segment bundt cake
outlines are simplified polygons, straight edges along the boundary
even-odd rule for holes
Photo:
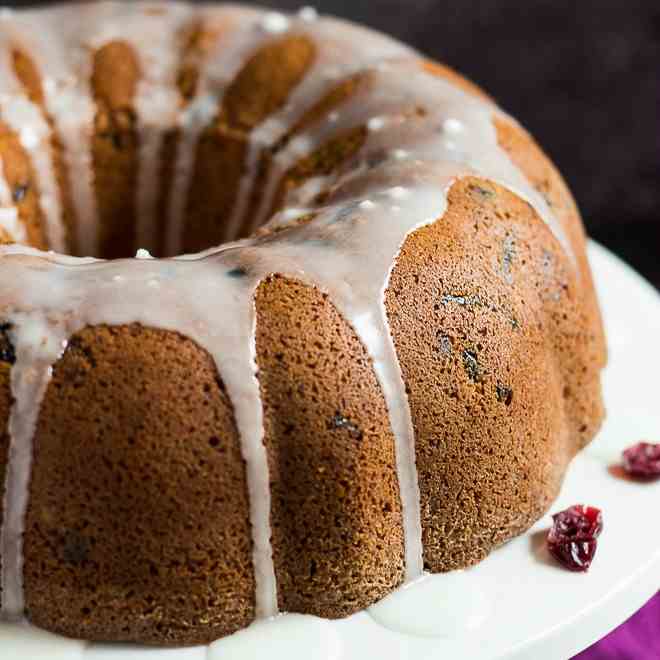
[[[604,340],[578,211],[560,175],[528,134],[475,85],[386,36],[306,9],[292,16],[233,5],[194,6],[173,2],[100,2],[0,13],[0,486],[3,490],[0,539],[2,619],[24,618],[43,629],[78,638],[178,645],[208,642],[283,611],[339,618],[364,608],[420,574],[468,567],[539,519],[556,496],[569,461],[594,435],[602,419],[599,373],[605,362]]]

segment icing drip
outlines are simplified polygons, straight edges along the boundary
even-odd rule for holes
[[[192,11],[172,3],[143,5],[103,4],[22,14],[16,28],[44,77],[47,106],[66,149],[80,222],[80,245],[88,255],[96,252],[97,230],[89,141],[94,111],[88,88],[90,57],[81,42],[92,48],[120,34],[137,49],[144,75],[137,101],[141,137],[139,211],[139,245],[152,246],[157,163],[163,131],[181,128],[168,217],[166,251],[173,255],[181,250],[186,202],[200,135],[217,114],[224,93],[250,55],[286,29],[308,35],[317,47],[316,60],[285,106],[252,131],[245,169],[226,234],[232,238],[244,220],[263,150],[278,145],[252,227],[260,226],[270,213],[281,179],[289,169],[329,140],[365,126],[366,139],[358,153],[335,172],[311,179],[288,195],[286,205],[264,228],[290,229],[172,259],[151,259],[141,250],[136,258],[111,262],[63,257],[18,247],[0,249],[0,307],[14,327],[18,361],[11,373],[15,402],[10,423],[11,449],[2,540],[3,562],[4,614],[13,616],[22,610],[21,532],[27,503],[32,435],[50,372],[69,334],[88,325],[140,323],[145,326],[176,331],[196,342],[212,356],[231,400],[246,465],[258,617],[277,614],[277,591],[271,545],[269,479],[256,360],[254,295],[260,283],[273,272],[295,278],[325,292],[360,338],[372,361],[390,417],[403,516],[406,580],[421,575],[423,550],[414,432],[409,404],[386,313],[385,292],[400,249],[410,232],[442,218],[450,186],[459,178],[474,175],[497,181],[531,203],[566,248],[567,241],[546,203],[499,147],[492,120],[500,110],[423,70],[413,52],[387,38],[331,18],[288,17],[232,7],[200,10],[209,27],[217,26],[217,41],[201,68],[195,99],[174,118],[178,97],[173,88],[176,33]],[[354,74],[366,74],[372,79],[332,112],[291,136],[299,120],[339,81]],[[47,19],[61,38],[48,40],[51,30],[34,28]],[[160,35],[147,45],[139,43],[144,33]],[[314,216],[311,222],[295,224],[306,214]],[[315,201],[325,192],[323,206]]]
[[[299,10],[298,15],[302,20],[310,22],[317,20],[319,16],[317,10],[313,7],[309,6],[305,6]]]
[[[290,20],[287,16],[278,12],[267,12],[262,18],[260,22],[261,26],[266,32],[276,34],[283,33],[289,28]]]
[[[105,18],[101,24],[103,31],[95,37],[97,48],[114,40],[126,41],[134,48],[140,64],[141,76],[134,101],[140,139],[138,177],[136,189],[136,205],[137,211],[136,240],[138,245],[145,245],[152,250],[157,249],[156,220],[155,214],[160,185],[160,156],[166,130],[176,124],[181,100],[176,84],[180,50],[178,42],[182,28],[192,16],[192,10],[188,5],[152,3],[141,7],[137,11],[125,5],[112,5],[113,15]],[[155,7],[158,11],[158,19],[154,20],[150,13]]]
[[[494,600],[490,585],[484,583],[483,575],[479,572],[469,569],[434,575],[428,574],[387,596],[367,610],[372,619],[387,629],[400,632],[411,637],[455,637],[462,633],[477,630],[493,615]]]
[[[239,184],[237,199],[227,224],[226,237],[233,241],[242,226],[263,153],[278,144],[327,91],[329,81],[339,81],[368,66],[370,62],[379,61],[392,57],[411,55],[410,49],[386,36],[357,28],[366,34],[357,36],[355,25],[346,31],[344,22],[332,18],[314,19],[311,31],[307,29],[310,22],[309,12],[301,11],[296,20],[287,24],[292,34],[306,34],[313,39],[317,49],[315,61],[302,82],[293,92],[284,107],[265,120],[250,133],[244,173]],[[262,206],[248,225],[248,232],[253,232],[265,219],[264,215],[269,209]]]
[[[261,618],[273,617],[278,611],[276,581],[272,556],[270,518],[270,490],[267,458],[263,440],[263,414],[257,377],[255,332],[256,320],[252,290],[244,287],[239,277],[237,282],[231,283],[218,299],[223,301],[223,313],[233,319],[233,326],[223,338],[223,349],[216,351],[216,361],[219,370],[228,385],[228,392],[234,406],[234,416],[242,441],[242,451],[247,469],[247,479],[250,507],[250,518],[253,531],[253,549],[256,591],[256,617]],[[232,279],[225,274],[224,280]]]
[[[35,169],[39,191],[39,201],[46,223],[46,232],[49,246],[56,251],[62,251],[66,249],[59,192],[51,158],[50,144],[51,130],[39,108],[24,95],[14,74],[10,60],[10,49],[0,49],[0,114],[0,118],[16,133],[23,147],[31,157],[32,164]],[[17,241],[25,241],[25,233],[13,234]],[[4,34],[5,22],[0,17],[0,35]]]
[[[77,218],[77,244],[84,254],[92,255],[97,253],[98,216],[93,185],[91,142],[95,110],[89,83],[92,71],[91,52],[87,45],[93,40],[92,36],[98,15],[90,6],[65,6],[54,10],[15,13],[9,25],[14,43],[23,51],[30,54],[41,77],[46,109],[53,122],[63,149],[63,157],[68,169],[71,186],[71,195]]]
[[[48,322],[38,314],[33,316],[16,313],[11,316],[17,330],[11,333],[16,353],[16,362],[11,369],[11,388],[14,401],[8,425],[10,441],[3,505],[4,516],[0,541],[2,560],[2,614],[4,619],[15,620],[22,618],[24,608],[23,579],[23,534],[29,497],[29,487],[33,454],[33,439],[42,400],[51,377],[52,366],[61,355],[66,344],[65,335],[61,329],[48,327]]]
[[[231,9],[208,16],[212,26],[215,19],[219,24],[217,28],[218,36],[214,50],[207,57],[201,68],[195,97],[179,116],[178,123],[183,132],[178,148],[171,194],[165,243],[165,254],[175,255],[181,252],[185,212],[190,180],[194,173],[196,150],[202,133],[217,114],[226,88],[240,71],[246,59],[255,47],[259,13],[255,11]]]
[[[216,642],[209,647],[205,660],[249,660],[262,657],[267,646],[269,660],[294,660],[302,658],[306,660],[341,660],[344,656],[344,646],[340,633],[333,628],[332,622],[314,617],[295,614],[286,614],[272,621],[255,622],[250,627],[231,636]]]

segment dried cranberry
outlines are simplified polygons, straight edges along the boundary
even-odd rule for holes
[[[656,444],[645,442],[640,442],[623,451],[623,467],[626,472],[635,477],[645,479],[650,479],[660,477],[660,444]]]
[[[603,527],[601,511],[596,508],[583,505],[575,505],[565,510],[553,515],[553,525],[548,534],[547,541],[549,551],[563,566],[572,571],[581,572],[586,572],[591,564],[597,548],[597,538],[601,532]]]

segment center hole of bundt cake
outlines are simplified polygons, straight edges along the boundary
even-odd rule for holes
[[[0,123],[0,157],[5,164],[4,174],[26,231],[17,241],[78,256],[110,258],[133,257],[140,248],[158,257],[197,252],[250,234],[261,225],[283,198],[281,185],[266,202],[262,195],[270,158],[295,132],[296,126],[254,154],[255,131],[285,106],[294,90],[301,83],[316,57],[316,46],[309,37],[294,33],[263,42],[244,62],[229,84],[219,89],[202,64],[212,53],[217,37],[202,23],[186,26],[179,44],[172,98],[176,100],[170,112],[156,111],[156,121],[151,117],[155,103],[144,90],[145,66],[134,43],[116,38],[93,51],[89,91],[93,117],[80,116],[80,125],[69,131],[60,130],[66,123],[52,101],[33,52],[17,48],[12,51],[13,69],[26,94],[41,113],[44,131],[51,130],[52,140],[43,142],[44,154],[26,148],[23,131]],[[197,114],[203,104],[206,124],[199,126]],[[0,242],[12,242],[13,237],[0,234]],[[42,165],[50,157],[51,169]],[[57,197],[57,204],[43,202]],[[78,137],[92,133],[90,139]],[[87,91],[74,92],[82,97]]]

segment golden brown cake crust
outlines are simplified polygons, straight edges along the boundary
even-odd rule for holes
[[[271,512],[274,557],[281,611],[309,613],[325,617],[343,617],[367,606],[386,595],[403,581],[403,540],[393,438],[380,389],[367,354],[353,331],[325,295],[310,287],[277,276],[262,283],[257,293],[257,359],[264,410],[265,442],[268,453],[272,497]]]
[[[573,326],[563,315],[565,310],[556,310],[555,316],[570,347],[555,345],[556,356],[560,363],[562,373],[566,379],[564,398],[571,429],[578,434],[578,445],[581,449],[594,437],[604,416],[604,412],[600,390],[600,372],[607,362],[607,350],[603,324],[586,251],[586,234],[575,202],[564,180],[549,159],[528,133],[520,127],[503,120],[495,120],[499,143],[534,186],[546,199],[562,226],[572,248],[572,258],[579,272],[571,297],[575,309],[576,319]]]
[[[591,437],[598,428],[602,414],[599,390],[591,386],[577,392],[586,409],[579,419],[571,419],[570,436],[565,433],[572,395],[562,389],[572,376],[564,366],[572,362],[580,373],[577,377],[589,383],[599,370],[599,363],[584,361],[584,344],[594,320],[581,316],[580,283],[565,265],[560,246],[530,206],[499,186],[477,179],[465,179],[453,185],[442,221],[420,230],[407,239],[391,277],[386,296],[388,315],[406,383],[417,437],[417,463],[422,501],[422,518],[426,567],[434,572],[461,568],[480,561],[497,545],[527,529],[545,511],[558,492],[566,465],[581,446],[583,436]]]
[[[87,639],[124,640],[163,644],[196,644],[223,636],[249,624],[254,615],[254,587],[244,467],[230,403],[210,357],[189,340],[173,333],[134,326],[88,328],[75,335],[57,366],[44,401],[36,434],[35,460],[26,532],[25,584],[30,619],[37,625],[62,634]]]

